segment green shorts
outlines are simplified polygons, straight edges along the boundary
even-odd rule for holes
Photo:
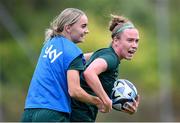
[[[36,109],[30,108],[32,109],[25,109],[24,113],[22,115],[21,122],[69,122],[70,120],[70,115],[68,113],[60,112],[53,110],[48,109],[34,108]]]
[[[96,106],[86,103],[81,102],[74,99],[73,98],[71,103],[73,104],[71,104],[72,110],[70,118],[70,122],[95,122],[97,116],[98,110]]]

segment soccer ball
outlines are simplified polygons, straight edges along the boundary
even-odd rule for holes
[[[126,105],[127,102],[131,103],[133,102],[133,98],[134,100],[137,96],[137,90],[135,86],[129,81],[125,79],[119,79],[114,82],[114,86],[112,90],[111,97],[113,104],[113,109],[120,111],[124,110],[124,107],[128,105]]]

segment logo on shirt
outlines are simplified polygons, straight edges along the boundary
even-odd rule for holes
[[[51,61],[52,64],[63,52],[62,51],[58,53],[57,53],[56,49],[53,49],[53,45],[51,45],[51,46],[46,48],[45,51],[45,55],[43,55],[43,58],[47,58],[48,57]]]

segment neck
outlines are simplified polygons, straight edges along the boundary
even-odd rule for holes
[[[65,32],[61,32],[61,34],[59,34],[66,38],[70,40],[71,42],[72,40],[70,36],[68,36],[70,35]]]
[[[116,46],[112,44],[112,47],[119,58],[121,61],[122,59],[121,55],[120,57],[120,52]]]

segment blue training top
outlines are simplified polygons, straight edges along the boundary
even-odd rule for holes
[[[82,51],[71,41],[61,36],[56,36],[47,41],[47,42],[42,49],[36,68],[30,84],[29,90],[26,99],[25,105],[25,109],[30,108],[45,108],[55,110],[57,111],[70,113],[71,112],[70,97],[68,93],[67,78],[67,71],[70,64],[76,57],[80,55],[83,57]]]

